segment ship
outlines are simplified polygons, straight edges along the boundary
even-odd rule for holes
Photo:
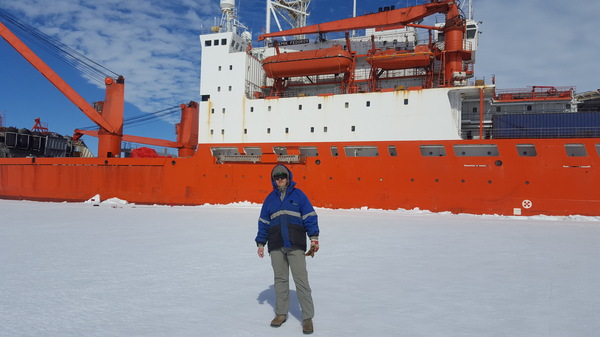
[[[98,126],[98,130],[75,130],[74,139],[84,135],[98,137],[98,153],[96,157],[27,155],[22,157],[0,158],[0,198],[77,202],[99,195],[102,199],[117,198],[140,204],[193,205],[245,202],[260,203],[270,190],[270,171],[275,164],[286,164],[294,173],[294,179],[315,206],[328,208],[417,209],[440,212],[526,216],[542,214],[600,216],[600,117],[598,92],[576,93],[574,86],[536,86],[520,89],[496,89],[495,78],[489,83],[474,76],[479,33],[478,23],[453,0],[429,0],[424,4],[401,8],[383,7],[364,15],[307,26],[308,1],[267,1],[267,13],[288,13],[293,28],[272,32],[268,29],[254,41],[248,29],[238,19],[234,0],[220,0],[221,22],[199,36],[202,49],[199,100],[181,105],[181,121],[177,126],[177,141],[123,135],[124,77],[106,78],[106,99],[92,107],[2,24],[0,34]],[[177,148],[177,157],[126,156],[121,149],[124,141]],[[427,20],[435,15],[443,20]],[[266,27],[271,27],[269,14]]]

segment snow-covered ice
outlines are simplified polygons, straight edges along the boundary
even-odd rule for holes
[[[258,259],[254,242],[260,205],[243,204],[221,206],[174,207],[133,205],[114,200],[95,207],[90,203],[48,203],[0,200],[0,336],[301,336],[300,310],[293,289],[291,314],[281,328],[270,328],[269,323],[273,316],[274,297],[269,259]],[[600,336],[600,217],[512,217],[439,214],[420,211],[344,210],[318,209],[321,231],[320,250],[308,265],[315,306],[315,336],[406,336],[410,337],[463,336]]]

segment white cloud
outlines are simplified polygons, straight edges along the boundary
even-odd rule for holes
[[[87,56],[91,59],[125,77],[126,81],[126,101],[134,105],[144,112],[153,112],[191,100],[197,100],[199,95],[199,71],[200,49],[198,35],[202,26],[211,26],[213,16],[219,14],[218,2],[206,0],[199,1],[183,0],[178,2],[105,0],[100,2],[87,0],[76,1],[70,0],[55,0],[50,7],[42,0],[22,0],[2,5],[10,10],[24,16],[21,20]],[[98,81],[89,80],[95,85],[102,86]]]
[[[576,86],[578,91],[594,90],[600,87],[597,74],[597,56],[600,51],[600,40],[597,36],[596,17],[600,10],[600,2],[591,2],[577,1],[567,2],[555,0],[505,1],[475,0],[475,18],[484,22],[481,26],[482,33],[475,73],[489,77],[493,74],[497,75],[498,86],[505,88],[524,87],[530,85]]]

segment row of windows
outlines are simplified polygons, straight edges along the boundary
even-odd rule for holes
[[[222,45],[227,45],[227,39],[225,38],[221,38],[223,39],[205,40],[205,47],[215,46]]]
[[[370,101],[366,101],[365,104],[366,107],[371,107],[371,103]],[[349,102],[345,102],[344,104],[344,108],[349,108]],[[317,109],[322,109],[322,104],[320,103],[317,104]],[[298,105],[298,110],[303,110],[303,105],[301,104]],[[272,106],[267,106],[267,111],[271,111],[272,110]],[[404,105],[408,105],[408,99],[404,99]],[[254,107],[250,107],[250,112],[254,112]]]
[[[453,145],[453,151],[455,156],[460,157],[491,157],[500,155],[496,144],[475,144],[473,145]],[[374,157],[379,156],[379,148],[376,146],[344,146],[343,150],[346,157]],[[444,145],[420,145],[420,154],[425,157],[442,157],[447,155],[446,150]],[[573,143],[564,145],[566,155],[570,157],[582,157],[587,156],[587,151],[584,144]],[[534,144],[517,144],[516,147],[519,156],[530,157],[534,157],[538,155]],[[225,155],[241,155],[238,151],[238,147],[215,147],[211,149],[214,156]],[[299,146],[299,154],[309,157],[319,156],[318,150],[316,146]],[[244,151],[246,155],[262,155],[262,149],[259,147],[244,147]],[[272,151],[278,155],[288,155],[287,148],[282,146],[275,146]],[[397,156],[396,146],[390,144],[387,148],[388,155],[393,157]],[[331,155],[335,157],[339,156],[339,151],[337,146],[330,146]],[[600,156],[600,144],[596,144],[596,152]]]
[[[291,131],[289,127],[285,127],[284,129],[284,133],[287,134]],[[356,126],[352,125],[350,128],[351,133],[356,131]],[[316,128],[314,127],[310,127],[310,131],[311,133],[315,133]],[[266,132],[267,134],[271,134],[272,129],[267,127]],[[329,127],[325,126],[323,128],[323,132],[326,133],[328,132],[328,128]],[[244,134],[248,134],[248,129],[244,128]],[[221,134],[224,135],[225,133],[225,129],[221,129]],[[214,135],[214,129],[211,129],[210,132],[211,135]]]
[[[205,47],[217,46],[221,45],[223,46],[227,45],[228,42],[226,38],[221,39],[205,40]],[[244,45],[236,41],[232,41],[232,45],[233,49],[237,51],[241,51],[244,49]]]

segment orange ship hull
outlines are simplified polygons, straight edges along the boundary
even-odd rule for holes
[[[263,62],[263,68],[268,78],[278,78],[319,75],[343,73],[348,71],[352,64],[352,58],[351,54],[340,46],[338,45],[329,48],[279,54],[265,58]]]
[[[600,175],[590,168],[600,166],[597,139],[522,140],[407,142],[370,142],[368,145],[378,145],[380,155],[375,157],[361,157],[331,156],[329,146],[367,145],[362,143],[336,143],[306,144],[318,147],[319,157],[307,157],[304,163],[290,164],[299,187],[305,191],[316,206],[332,208],[349,208],[410,209],[417,208],[439,212],[514,215],[533,215],[537,214],[564,215],[575,214],[593,216],[600,216],[600,190],[593,186],[600,186]],[[196,154],[188,158],[34,158],[0,159],[0,198],[57,201],[84,201],[99,193],[102,199],[117,197],[133,203],[197,205],[206,203],[221,204],[244,201],[260,203],[270,190],[269,173],[278,158],[272,151],[272,144],[243,144],[262,147],[263,154],[259,162],[240,162],[219,164],[211,154],[210,145],[200,145]],[[455,144],[496,144],[502,157],[460,157],[453,154],[452,149]],[[567,157],[563,144],[575,142],[585,145],[589,155],[584,157]],[[445,156],[421,156],[420,145],[443,145],[449,153]],[[538,153],[536,157],[520,157],[515,148],[517,144],[535,144]],[[386,153],[389,145],[395,145],[397,156],[391,156]],[[299,144],[278,144],[292,149]]]

